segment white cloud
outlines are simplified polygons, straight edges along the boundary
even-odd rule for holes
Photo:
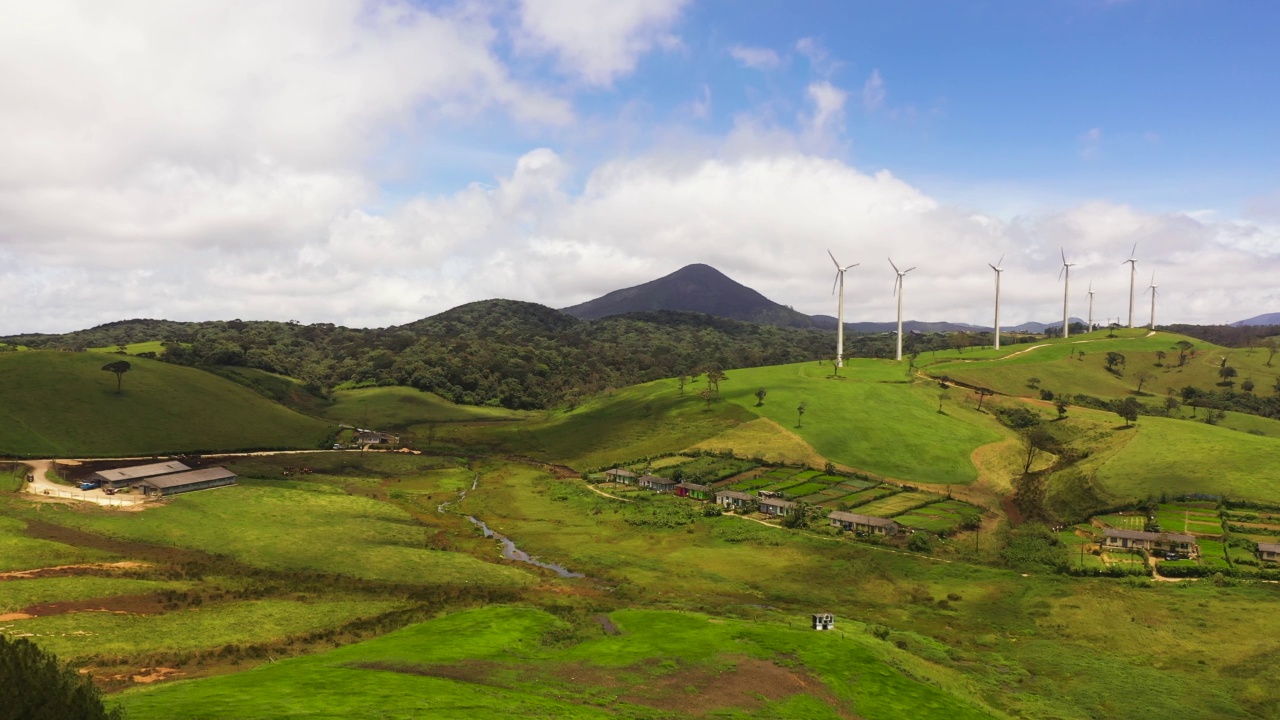
[[[781,58],[773,49],[736,45],[729,48],[729,52],[732,57],[744,66],[752,69],[765,71],[777,68],[781,63]]]
[[[1095,126],[1080,136],[1078,140],[1080,150],[1079,151],[1082,158],[1090,160],[1096,158],[1101,151],[1101,147],[1103,134],[1101,128]]]
[[[671,31],[688,0],[520,0],[520,24],[515,38],[518,46],[526,51],[554,54],[558,58],[560,70],[590,84],[607,86],[620,76],[631,72],[642,55],[656,47],[667,48],[679,47],[679,40]]]
[[[829,52],[819,40],[811,37],[806,37],[798,40],[795,46],[797,51],[808,59],[814,72],[823,77],[829,77],[841,64],[832,58]]]
[[[884,105],[886,94],[884,83],[881,75],[878,69],[874,69],[864,84],[862,97],[864,108],[869,112],[875,111],[881,109]]]

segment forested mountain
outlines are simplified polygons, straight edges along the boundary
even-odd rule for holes
[[[1226,347],[1249,347],[1267,343],[1269,338],[1280,337],[1280,324],[1264,325],[1257,324],[1201,325],[1170,324],[1172,325],[1161,325],[1160,329],[1189,336]]]
[[[661,278],[640,285],[611,292],[599,298],[567,308],[562,311],[579,319],[592,320],[629,313],[667,310],[693,312],[742,321],[796,328],[835,328],[835,319],[816,319],[768,299],[758,292],[733,280],[714,268],[704,264],[692,264]]]
[[[1276,313],[1268,313],[1255,316],[1232,324],[1239,326],[1280,326],[1280,312]]]

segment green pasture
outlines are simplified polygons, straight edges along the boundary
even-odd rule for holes
[[[885,485],[875,486],[837,498],[833,502],[859,507],[864,505],[899,493],[898,489],[894,487]]]
[[[234,676],[184,682],[132,691],[118,698],[130,718],[183,718],[203,715],[210,707],[239,718],[322,717],[344,718],[475,717],[590,718],[688,716],[673,712],[689,694],[681,677],[712,675],[726,681],[741,672],[755,671],[757,662],[777,668],[770,675],[808,677],[818,685],[802,695],[790,690],[769,701],[756,693],[776,694],[775,688],[724,695],[721,711],[734,718],[836,718],[853,714],[866,718],[990,718],[996,714],[972,701],[957,697],[963,687],[939,687],[913,679],[892,664],[906,654],[861,632],[850,636],[814,633],[775,622],[764,624],[710,618],[695,614],[648,611],[614,612],[611,619],[623,634],[608,637],[601,632],[566,646],[547,646],[540,640],[566,623],[535,609],[498,606],[451,615],[376,639],[313,657],[291,659]],[[491,679],[480,686],[457,673],[469,670]],[[831,699],[826,702],[813,697],[821,692]],[[433,668],[458,667],[452,674]],[[698,688],[709,695],[715,688]]]
[[[25,579],[0,582],[0,613],[14,612],[37,604],[113,597],[125,595],[154,593],[163,590],[184,590],[192,584],[184,581],[162,581],[82,575],[77,576]]]
[[[938,388],[933,384],[909,382],[902,365],[885,361],[860,359],[849,361],[838,380],[830,376],[831,366],[806,363],[731,371],[721,385],[723,400],[771,419],[795,433],[832,461],[894,478],[936,483],[966,483],[978,477],[970,456],[977,447],[1004,438],[1004,432],[992,417],[952,403],[945,413],[938,413]],[[754,392],[762,387],[769,391],[763,407],[756,407]],[[796,410],[802,401],[807,405],[802,419]]]
[[[26,522],[19,519],[0,515],[0,571],[16,571],[90,562],[99,562],[113,558],[110,554],[92,549],[75,547],[55,542],[27,537],[23,532],[26,527]]]
[[[31,639],[66,661],[89,656],[153,652],[215,649],[230,643],[258,643],[337,626],[353,619],[372,616],[400,607],[401,603],[364,600],[321,600],[304,602],[281,600],[253,600],[211,604],[154,615],[90,612],[70,613],[6,622],[6,633],[29,634]]]
[[[326,422],[295,413],[233,382],[199,370],[143,358],[131,358],[132,370],[123,376],[122,392],[116,394],[116,375],[100,370],[104,365],[120,360],[116,354],[35,351],[0,355],[0,453],[31,456],[73,457],[85,455],[102,456],[264,448],[315,448],[323,442],[330,430]]]
[[[158,356],[163,354],[165,350],[163,341],[155,340],[126,344],[123,349],[124,353],[130,355],[139,355],[140,353],[149,352],[154,353]],[[89,352],[104,353],[112,353],[114,354],[119,352],[119,346],[106,346],[102,347],[89,348]]]
[[[913,507],[927,504],[942,499],[940,496],[924,492],[903,492],[876,500],[858,507],[857,512],[861,514],[882,517],[891,517]]]
[[[534,579],[521,569],[483,562],[465,553],[425,549],[424,544],[429,529],[414,522],[409,514],[387,503],[363,497],[301,489],[302,482],[287,488],[273,487],[270,481],[247,480],[236,486],[176,496],[165,505],[139,513],[124,513],[95,508],[45,513],[43,519],[113,537],[228,555],[249,565],[275,569],[304,569],[378,580],[520,586]]]
[[[535,413],[508,410],[503,408],[457,405],[434,394],[400,386],[338,390],[333,393],[334,403],[320,411],[321,416],[332,421],[381,430],[399,430],[426,423],[486,422],[524,420],[537,417]]]
[[[1272,502],[1280,501],[1280,488],[1263,469],[1280,466],[1280,441],[1191,422],[1155,417],[1142,417],[1134,428],[1122,431],[1133,436],[1114,453],[1101,454],[1083,462],[1082,466],[1095,469],[1098,481],[1114,496],[1124,498],[1201,493]]]

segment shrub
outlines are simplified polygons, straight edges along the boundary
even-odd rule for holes
[[[82,676],[69,666],[61,664],[56,657],[24,638],[11,640],[0,634],[0,716],[36,720],[119,720],[122,716],[119,709],[108,711],[103,707],[100,692],[87,676]]]

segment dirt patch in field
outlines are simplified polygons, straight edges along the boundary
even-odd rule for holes
[[[621,631],[611,619],[606,615],[602,614],[596,616],[593,618],[602,628],[606,634],[613,636],[619,635]]]
[[[181,564],[187,562],[212,562],[220,560],[214,556],[197,551],[168,546],[155,545],[119,539],[87,532],[56,524],[35,520],[28,520],[25,534],[30,537],[80,547],[91,548],[122,556],[144,559],[156,564]]]
[[[77,612],[102,612],[143,615],[160,613],[165,610],[165,601],[159,593],[146,594],[126,595],[103,598],[97,598],[75,601],[63,601],[37,604],[24,608],[20,611],[31,617],[42,617]]]
[[[138,674],[130,674],[126,673],[113,676],[111,680],[118,682],[124,682],[126,678],[136,684],[149,684],[185,675],[185,673],[175,668],[163,667],[156,667],[152,668],[141,668]]]
[[[150,564],[132,561],[125,561],[113,563],[95,563],[55,566],[19,571],[12,571],[0,573],[0,581],[36,579],[54,577],[60,577],[89,574],[104,570],[131,570],[151,567]]]
[[[408,663],[376,662],[357,663],[350,666],[359,669],[391,672],[429,677],[434,677],[482,685],[506,687],[504,683],[499,682],[494,678],[501,666],[489,661],[466,660],[452,664],[417,665]]]
[[[14,613],[0,614],[0,622],[22,620],[30,619],[36,616],[31,615],[21,612],[12,612]]]

